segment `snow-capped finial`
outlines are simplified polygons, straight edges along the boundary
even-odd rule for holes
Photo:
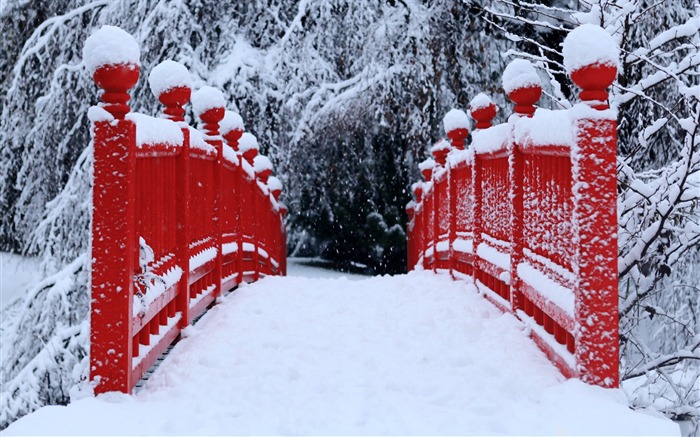
[[[205,125],[204,128],[207,135],[211,137],[217,137],[219,134],[219,122],[224,118],[225,99],[221,91],[213,87],[207,86],[203,86],[192,95],[192,105],[195,115],[199,117]]]
[[[83,61],[92,75],[101,67],[105,66],[128,65],[134,65],[138,67],[140,64],[140,49],[138,44],[134,38],[128,33],[117,26],[103,25],[101,28],[91,34],[86,40],[83,49]]]
[[[418,182],[412,184],[411,188],[417,203],[420,203],[422,200],[422,196],[423,190],[422,183]]]
[[[191,93],[191,79],[189,71],[184,65],[171,60],[165,60],[152,69],[148,79],[150,88],[155,97],[165,106],[164,113],[168,119],[178,122],[184,121],[184,111],[183,106],[190,101]]]
[[[224,116],[224,117],[220,123],[220,130],[221,134],[224,138],[229,146],[238,152],[238,142],[244,130],[244,125],[242,117],[234,111],[226,110]]]
[[[413,220],[415,213],[416,204],[415,201],[411,200],[406,204],[405,209],[408,219],[409,222]]]
[[[433,170],[437,163],[432,158],[428,158],[420,163],[418,167],[425,180],[429,181],[432,177]]]
[[[503,83],[503,87],[509,97],[516,105],[514,109],[516,113],[527,116],[532,116],[535,111],[534,105],[541,95],[542,90],[539,76],[533,65],[529,61],[522,59],[514,59],[504,70],[502,79]]]
[[[83,48],[83,61],[92,75],[98,87],[104,90],[101,97],[102,107],[117,119],[122,119],[131,110],[127,104],[130,98],[128,91],[138,82],[139,72],[139,64],[140,50],[138,45],[132,36],[118,27],[105,25],[88,37]]]
[[[431,147],[430,151],[435,160],[436,164],[444,167],[446,162],[447,155],[451,151],[451,147],[450,142],[444,139],[441,139]]]
[[[259,148],[257,140],[255,136],[250,133],[246,132],[241,135],[241,136],[238,142],[239,151],[250,165],[252,166],[254,162],[254,158],[257,156]]]
[[[476,122],[475,129],[485,129],[491,127],[493,118],[494,118],[498,109],[491,99],[485,93],[479,93],[470,101],[470,109],[469,111],[471,116]]]
[[[445,132],[452,144],[456,149],[461,150],[464,148],[464,141],[468,135],[470,124],[469,118],[464,111],[457,109],[452,109],[444,116],[443,121]]]
[[[278,201],[282,191],[283,186],[281,181],[276,177],[274,176],[270,176],[267,182],[269,188],[274,198]]]
[[[607,109],[608,94],[606,89],[613,83],[617,73],[620,51],[617,43],[611,35],[601,27],[591,24],[585,24],[570,32],[565,39],[563,45],[564,66],[576,85],[583,89],[580,95],[581,100],[597,109]]]
[[[272,172],[273,166],[270,160],[267,156],[263,155],[259,155],[254,158],[253,162],[253,166],[255,173],[258,178],[263,184],[267,184],[268,179]]]

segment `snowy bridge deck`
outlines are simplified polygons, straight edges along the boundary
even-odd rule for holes
[[[513,315],[501,313],[470,286],[427,272],[413,272],[407,275],[356,280],[337,278],[270,277],[229,294],[191,328],[141,390],[133,395],[113,393],[77,400],[67,407],[46,407],[22,419],[5,430],[7,435],[28,433],[63,435],[86,434],[156,435],[163,434],[523,434],[678,434],[678,429],[672,422],[629,410],[623,392],[586,385],[577,380],[566,380],[529,338],[522,324]]]

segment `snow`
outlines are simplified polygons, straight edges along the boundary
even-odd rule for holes
[[[198,117],[205,112],[213,108],[222,108],[226,106],[226,101],[221,91],[216,88],[208,86],[203,86],[194,93],[193,94],[191,100],[193,112]]]
[[[522,145],[528,144],[537,145],[571,145],[575,143],[576,138],[575,129],[569,111],[561,110],[551,110],[538,108],[532,118],[524,117],[516,119],[513,133],[516,143]]]
[[[420,171],[426,170],[427,169],[431,169],[435,167],[437,163],[431,158],[429,158],[419,163],[418,167]]]
[[[457,252],[466,253],[473,253],[473,243],[472,239],[468,240],[457,238],[452,244],[453,250]]]
[[[485,154],[492,153],[503,150],[507,147],[507,143],[511,128],[509,124],[503,123],[484,129],[475,130],[472,134],[472,146],[475,152],[481,154]]]
[[[217,254],[217,249],[213,247],[209,247],[191,256],[189,264],[190,271],[194,270],[200,267],[215,258]]]
[[[503,87],[507,94],[508,94],[515,90],[541,84],[540,79],[533,65],[529,61],[522,59],[513,59],[503,71],[502,79]]]
[[[222,149],[222,154],[224,159],[230,163],[237,166],[239,163],[239,158],[236,152],[229,146],[225,144],[223,144]]]
[[[238,149],[241,154],[243,154],[249,150],[253,149],[258,150],[259,148],[258,142],[256,137],[252,133],[244,132],[239,140]]]
[[[182,276],[183,270],[178,266],[173,266],[163,275],[158,278],[160,279],[148,278],[148,282],[145,292],[141,298],[134,296],[133,314],[134,316],[138,315],[141,311],[145,313],[153,302],[167,290],[178,282]]]
[[[446,162],[448,167],[453,168],[458,166],[462,163],[472,164],[473,160],[473,151],[472,147],[467,149],[461,150],[454,149],[448,154]]]
[[[139,65],[140,53],[139,45],[131,35],[118,27],[107,25],[103,25],[100,29],[91,34],[86,40],[83,49],[83,61],[91,74],[104,65],[111,65],[128,64]]]
[[[241,116],[237,113],[233,111],[226,110],[224,116],[219,125],[221,135],[224,135],[229,132],[234,130],[238,130],[242,131],[245,129],[243,120]]]
[[[678,427],[669,420],[630,410],[622,391],[589,386],[577,380],[565,380],[529,338],[529,330],[512,315],[501,313],[470,286],[429,272],[413,272],[407,275],[374,277],[354,282],[344,277],[268,277],[227,295],[195,325],[186,329],[184,337],[137,394],[131,395],[113,393],[76,400],[67,406],[47,406],[9,425],[3,435],[38,434],[67,435],[180,435],[264,434],[443,435],[452,434],[507,435],[601,434],[610,435],[678,435]],[[290,272],[299,266],[291,261]]]
[[[274,176],[270,176],[267,184],[270,190],[271,191],[275,191],[280,190],[280,192],[283,188],[282,182],[278,178]]]
[[[449,141],[445,139],[441,139],[430,148],[430,152],[433,153],[446,150],[450,150],[452,147]]]
[[[445,132],[448,133],[456,129],[470,129],[470,119],[464,111],[457,109],[452,109],[443,117],[443,124]]]
[[[200,150],[209,153],[216,153],[216,148],[206,142],[202,133],[198,130],[188,125],[188,127],[190,134],[190,148]]]
[[[477,248],[477,254],[481,259],[485,260],[498,267],[509,272],[510,268],[510,254],[505,253],[501,252],[485,243],[481,243]]]
[[[236,242],[229,242],[231,243],[226,243],[222,244],[222,255],[226,255],[232,253],[238,252],[238,243]]]
[[[470,111],[474,111],[478,109],[485,108],[491,105],[495,106],[493,102],[490,97],[483,93],[478,93],[470,102]]]
[[[23,297],[31,285],[37,282],[42,278],[39,259],[5,252],[0,252],[0,311],[4,309],[18,299]]]
[[[527,262],[521,262],[517,267],[518,277],[548,300],[560,308],[570,316],[574,317],[575,296],[574,291],[553,280]]]
[[[614,38],[602,28],[593,24],[583,24],[569,33],[563,43],[563,56],[565,69],[569,75],[583,67],[595,64],[610,65],[619,66],[619,58],[620,54],[618,46]]]
[[[261,155],[257,155],[254,160],[253,165],[254,163],[254,170],[256,174],[261,173],[265,171],[272,171],[273,166],[270,160],[267,156]]]
[[[188,69],[183,65],[177,62],[170,60],[165,60],[153,68],[150,73],[148,79],[150,88],[154,96],[158,97],[165,92],[171,89],[181,87],[186,87],[191,89],[192,85],[191,77]]]
[[[152,117],[147,115],[135,112],[127,113],[125,118],[135,123],[136,127],[136,142],[138,147],[143,147],[147,145],[162,144],[178,147],[182,145],[184,139],[182,131],[178,124],[170,120]]]
[[[88,118],[92,123],[101,122],[110,122],[114,120],[113,115],[106,110],[100,106],[91,106],[88,110]]]

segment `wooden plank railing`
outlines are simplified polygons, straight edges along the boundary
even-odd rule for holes
[[[152,89],[165,108],[160,119],[130,112],[128,90],[136,84],[139,74],[138,59],[125,62],[117,45],[113,63],[109,63],[109,53],[98,53],[103,62],[93,65],[94,80],[103,91],[101,104],[90,109],[94,154],[93,212],[92,237],[90,375],[97,393],[112,391],[129,392],[185,327],[206,310],[223,293],[235,287],[242,281],[252,281],[266,275],[285,275],[286,251],[284,220],[286,209],[279,201],[282,186],[277,179],[273,191],[267,184],[272,168],[268,165],[256,172],[252,160],[258,152],[255,138],[245,133],[238,114],[225,114],[225,101],[220,91],[205,86],[192,96],[194,113],[199,118],[202,131],[185,124],[183,107],[190,99],[189,71],[181,65],[168,60],[154,68],[149,78]],[[109,38],[122,37],[120,44],[137,45],[129,35],[119,29],[106,27],[92,35],[86,44],[103,49],[113,43]],[[240,141],[245,142],[246,154],[239,152]]]
[[[413,184],[414,200],[407,206],[409,269],[428,269],[452,274],[454,278],[472,282],[481,293],[503,310],[514,313],[530,327],[532,338],[565,375],[606,387],[616,387],[619,383],[617,284],[616,151],[616,112],[607,108],[607,89],[615,78],[616,60],[580,65],[571,74],[573,81],[583,89],[580,95],[583,102],[569,109],[553,111],[534,109],[542,91],[537,74],[527,61],[518,60],[509,65],[503,76],[515,77],[516,86],[503,85],[515,105],[515,112],[506,123],[490,126],[497,108],[483,93],[472,101],[470,114],[477,122],[470,147],[462,150],[469,123],[466,113],[454,110],[445,117],[446,133],[452,144],[452,151],[437,146],[432,149],[435,160],[426,160],[419,166],[426,182]],[[603,34],[598,44],[616,44]],[[569,37],[577,38],[575,30]]]

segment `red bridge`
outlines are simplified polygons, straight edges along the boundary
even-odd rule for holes
[[[415,201],[407,205],[409,268],[430,269],[472,284],[501,310],[513,313],[531,329],[531,336],[564,375],[607,387],[618,386],[616,171],[616,113],[606,108],[607,91],[615,76],[615,66],[605,62],[581,66],[573,71],[572,80],[582,88],[581,105],[558,111],[534,110],[541,91],[530,64],[514,61],[504,75],[515,79],[505,86],[516,110],[506,123],[490,126],[497,107],[483,94],[473,100],[470,114],[477,122],[470,144],[465,146],[469,124],[466,113],[452,110],[445,119],[448,141],[441,141],[432,148],[434,159],[420,165],[425,182],[414,184]],[[183,330],[222,295],[242,282],[286,273],[285,208],[278,200],[282,188],[267,157],[257,156],[257,140],[243,131],[242,119],[226,110],[223,95],[215,88],[203,87],[192,96],[193,111],[199,119],[200,131],[184,123],[185,106],[190,99],[191,87],[186,67],[167,60],[149,74],[151,89],[165,108],[160,118],[130,112],[128,91],[139,80],[138,60],[125,49],[98,62],[111,37],[124,38],[117,28],[104,28],[87,42],[85,51],[99,53],[92,64],[95,82],[103,91],[101,105],[90,109],[94,147],[94,199],[92,252],[91,375],[97,393],[112,391],[129,392]]]

